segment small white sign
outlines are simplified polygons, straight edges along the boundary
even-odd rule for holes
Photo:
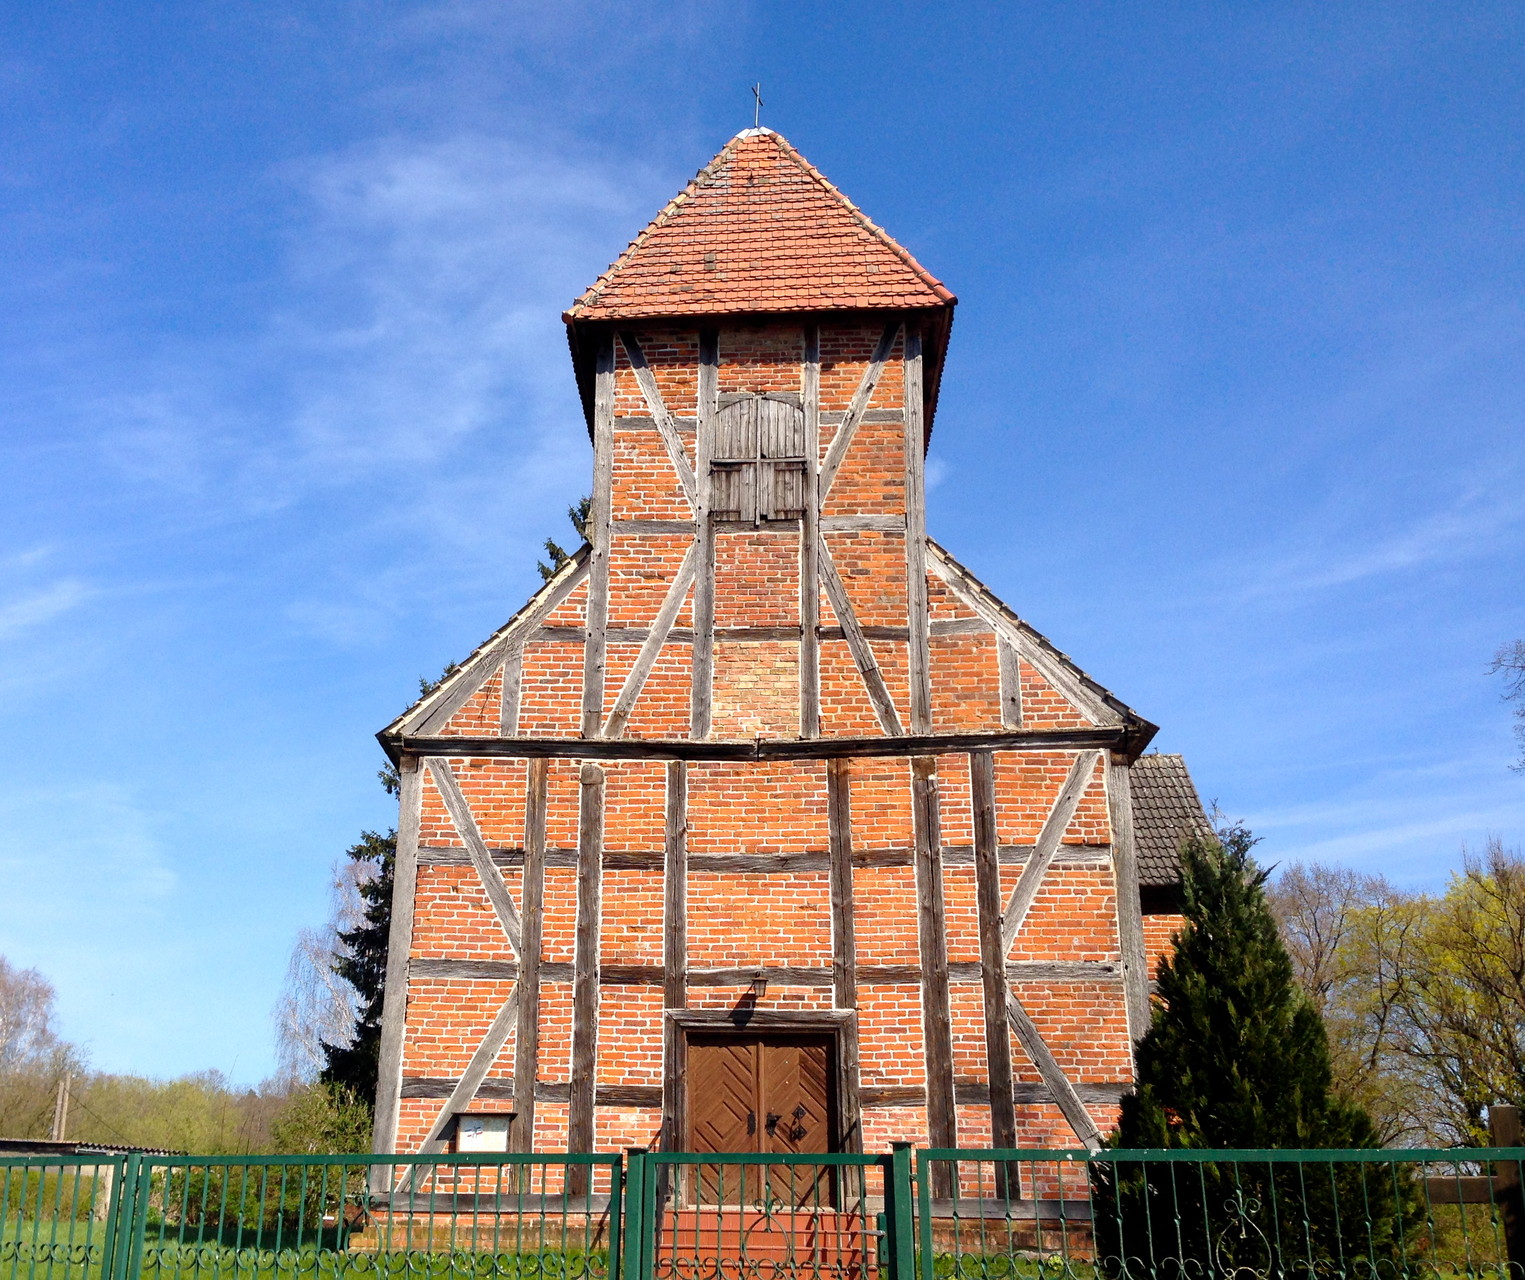
[[[462,1114],[457,1116],[456,1131],[456,1150],[463,1153],[472,1152],[507,1152],[510,1116],[506,1115],[476,1114]]]

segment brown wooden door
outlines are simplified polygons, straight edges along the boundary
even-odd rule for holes
[[[688,1101],[687,1148],[695,1153],[730,1152],[778,1155],[823,1153],[834,1149],[834,1044],[829,1036],[797,1034],[744,1035],[694,1034],[688,1040],[686,1091]],[[762,1184],[756,1171],[746,1178],[736,1169],[725,1171],[706,1167],[695,1189],[703,1203],[755,1202],[761,1198]],[[827,1203],[826,1184],[815,1167],[779,1168],[770,1177],[771,1198],[799,1205]]]

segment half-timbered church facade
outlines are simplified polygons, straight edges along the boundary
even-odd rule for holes
[[[1098,685],[926,534],[923,468],[955,297],[774,132],[755,128],[736,136],[564,315],[595,458],[586,545],[449,679],[380,734],[401,772],[401,808],[376,1131],[378,1151],[482,1147],[574,1151],[657,1144],[684,1150],[791,1151],[879,1149],[895,1138],[946,1146],[1094,1144],[1112,1126],[1148,1009],[1149,966],[1175,924],[1176,843],[1204,819],[1179,757],[1143,755],[1155,728]]]

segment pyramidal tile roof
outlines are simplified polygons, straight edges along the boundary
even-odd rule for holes
[[[949,307],[955,296],[849,200],[781,136],[763,127],[742,131],[675,197],[564,315],[566,322],[741,313]]]

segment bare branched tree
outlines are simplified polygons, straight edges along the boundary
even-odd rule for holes
[[[0,1136],[30,1138],[48,1136],[58,1083],[65,1074],[78,1074],[84,1070],[84,1057],[76,1047],[60,1039],[53,1028],[55,989],[37,969],[18,969],[0,955]]]
[[[1516,733],[1521,749],[1520,758],[1513,767],[1519,771],[1525,772],[1525,640],[1516,640],[1502,646],[1497,652],[1490,667],[1490,674],[1502,674],[1505,679],[1505,700],[1515,702]]]
[[[364,913],[359,884],[371,873],[366,864],[349,860],[334,865],[331,876],[329,918],[321,928],[305,927],[299,931],[291,952],[282,994],[273,1011],[276,1033],[277,1079],[288,1085],[314,1081],[327,1063],[323,1045],[348,1045],[354,1038],[357,1007],[355,989],[337,974],[334,966],[344,951],[338,934],[354,929]]]

